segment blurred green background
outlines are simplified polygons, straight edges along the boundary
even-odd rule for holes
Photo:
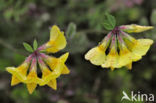
[[[108,32],[104,30],[103,26],[101,24],[104,17],[105,10],[109,12],[116,17],[117,25],[129,24],[152,25],[156,27],[156,0],[0,0],[0,102],[3,103],[121,103],[122,94],[123,90],[130,94],[131,90],[132,91],[150,94],[148,93],[156,94],[156,43],[153,44],[147,55],[143,57],[143,59],[135,63],[133,63],[133,67],[131,71],[127,70],[127,68],[115,69],[113,72],[109,69],[105,69],[98,66],[93,65],[89,62],[84,59],[84,54],[91,48],[98,44],[104,37]],[[57,57],[69,50],[70,54],[66,64],[69,68],[71,72],[69,75],[63,75],[58,79],[58,89],[56,92],[47,86],[41,87],[38,86],[34,93],[31,95],[29,95],[25,85],[21,84],[13,87],[10,86],[11,75],[5,71],[5,67],[10,66],[16,66],[20,65],[28,54],[22,45],[24,41],[32,45],[34,39],[36,39],[40,45],[48,41],[49,37],[49,27],[55,24],[60,27],[60,29],[64,31],[68,41],[67,47],[63,50],[56,54]],[[147,38],[151,39],[156,40],[156,29],[150,31],[138,34],[130,34],[136,38]],[[132,103],[125,100],[122,103]],[[72,31],[69,30],[73,27]],[[144,103],[143,101],[138,103]]]

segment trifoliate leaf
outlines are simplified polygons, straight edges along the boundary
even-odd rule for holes
[[[116,24],[116,22],[115,17],[107,13],[105,13],[104,22],[103,20],[103,25],[106,30],[113,30]]]
[[[74,23],[70,23],[68,26],[66,33],[67,37],[68,38],[72,38],[76,33],[76,25]]]
[[[24,42],[23,44],[25,48],[28,52],[33,52],[33,51],[32,47],[28,44]]]
[[[33,43],[33,48],[35,51],[38,47],[38,44],[36,38]]]

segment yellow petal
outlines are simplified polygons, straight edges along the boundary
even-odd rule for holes
[[[47,69],[43,69],[45,70],[42,70],[42,78],[44,78],[51,73],[51,71]]]
[[[36,83],[28,83],[27,86],[27,88],[29,92],[29,94],[32,94],[35,89],[37,85]]]
[[[133,59],[132,58],[134,57],[133,53],[131,53],[126,47],[122,47],[124,48],[120,49],[120,53],[119,56],[120,54],[119,65],[124,66],[132,62]]]
[[[28,83],[38,83],[38,84],[43,81],[39,78],[38,77],[36,72],[34,71],[30,71],[28,75],[26,80],[23,82]]]
[[[103,50],[98,46],[99,47],[95,47],[88,51],[86,55],[85,54],[85,59],[88,60],[90,60],[91,63],[95,65],[100,65],[104,63],[106,58],[105,51]]]
[[[13,75],[12,78],[11,82],[11,86],[13,86],[19,84],[21,82],[17,77]]]
[[[56,78],[60,76],[62,72],[64,64],[65,63],[58,62],[57,65],[56,64],[54,71],[53,69],[53,73],[57,75],[57,77]]]
[[[69,74],[70,72],[66,65],[65,66],[64,64],[63,69],[61,74]]]
[[[129,33],[138,33],[149,30],[155,28],[152,26],[142,26],[134,24],[130,24],[132,25],[124,25],[122,26],[126,28],[124,29],[122,30]]]
[[[48,83],[50,80],[55,79],[56,79],[57,76],[58,78],[57,74],[56,74],[52,72],[48,69],[44,69],[43,71],[42,69],[42,83],[41,81],[40,86],[42,86]]]
[[[65,48],[66,44],[67,44],[66,41],[63,31],[62,33],[59,28],[55,25],[54,25],[51,30],[50,33],[50,41],[45,45],[48,47],[46,51],[50,53],[55,53],[64,48]]]
[[[115,68],[114,67],[110,67],[113,72]]]
[[[57,89],[57,84],[56,79],[51,80],[50,83],[49,81],[47,85],[55,90]]]
[[[61,56],[62,57],[57,58],[49,56],[50,57],[44,58],[44,59],[48,66],[54,71],[56,69],[58,69],[61,73],[60,68],[61,68],[62,71],[63,67],[63,66],[68,57],[69,53],[66,53]],[[59,66],[60,64],[60,67]]]
[[[130,70],[132,69],[132,63],[129,63],[129,64],[125,66]]]
[[[147,52],[152,44],[153,44],[153,40],[147,39],[138,39],[137,42],[132,49],[132,52],[137,55],[144,56]]]
[[[26,75],[27,73],[27,72],[29,65],[28,63],[25,63],[23,64],[17,68],[17,72],[18,70],[22,75]]]
[[[126,34],[127,38],[124,38],[124,43],[125,41],[126,45],[130,51],[132,53],[130,54],[134,54],[131,56],[133,61],[137,61],[141,59],[143,55],[145,55],[149,49],[153,42],[153,40],[147,39],[139,39],[137,40],[129,35],[124,33],[125,36]]]
[[[118,68],[121,66],[118,64],[119,56],[115,48],[116,47],[112,47],[108,55],[107,54],[106,60],[102,65],[103,68],[109,68],[109,67],[113,70],[115,69],[113,68]]]
[[[6,70],[10,73],[15,76],[21,81],[25,81],[26,80],[26,76],[24,75],[18,71],[18,68],[11,67],[7,67]]]
[[[68,51],[67,53],[63,54],[59,59],[64,63],[67,59],[69,55]]]
[[[59,62],[56,64],[55,65],[54,69],[50,74],[48,70],[48,75],[46,71],[46,73],[42,72],[44,73],[44,78],[41,79],[43,80],[39,83],[40,85],[41,86],[42,86],[48,83],[50,80],[58,78],[61,74],[63,69],[64,69],[63,65],[64,67],[64,63]]]
[[[25,62],[23,63],[19,66],[17,68],[13,67],[7,67],[6,70],[14,76],[20,81],[22,81],[22,82],[26,80],[26,76],[29,65],[29,62]],[[12,86],[14,84],[15,85],[13,81]]]
[[[49,69],[40,58],[39,60],[39,65],[42,72],[42,78],[40,83],[38,84],[41,86],[46,85],[50,80],[55,79],[56,79],[57,76],[58,75],[53,72],[49,70]]]
[[[37,77],[37,73],[34,71],[30,71],[27,77],[27,79],[37,78],[35,77]]]
[[[143,56],[139,54],[139,55],[133,52],[134,48],[138,45],[138,41],[134,39],[129,39],[131,40],[125,39],[124,38],[124,42],[125,42],[129,52],[131,52],[131,57],[133,61],[137,61],[141,59],[142,57]],[[127,50],[126,49],[126,51],[127,51]]]
[[[49,66],[51,70],[54,70],[56,63],[57,65],[58,59],[54,57],[48,57],[50,58],[45,59],[45,61]]]

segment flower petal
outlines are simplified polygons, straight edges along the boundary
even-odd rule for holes
[[[58,76],[57,75],[50,71],[48,67],[46,65],[39,56],[38,60],[40,68],[42,72],[42,82],[39,83],[40,86],[46,85],[47,83],[53,79],[54,79]]]
[[[131,56],[133,61],[137,61],[141,59],[142,57],[142,55],[140,54],[134,53],[133,50],[136,49],[134,48],[138,46],[138,40],[137,40],[131,36],[123,32],[122,33],[124,37],[123,40],[124,38],[125,45],[126,45],[128,49],[133,55]]]
[[[13,75],[12,78],[11,82],[11,86],[13,86],[19,84],[21,82],[17,77]]]
[[[44,78],[52,72],[47,68],[47,69],[42,70],[42,78]]]
[[[132,52],[136,55],[141,57],[145,55],[149,49],[152,44],[153,44],[153,40],[149,39],[144,39],[132,40],[132,41],[127,39],[127,41],[125,38],[125,42],[128,47],[130,50]]]
[[[132,59],[134,55],[133,56],[133,52],[132,54],[125,46],[122,48],[120,48],[120,54],[119,52],[120,57],[119,61],[119,65],[124,66],[125,66],[133,61],[132,60]]]
[[[32,58],[31,54],[29,57],[27,57],[25,61],[19,66],[17,68],[13,67],[7,67],[6,70],[13,75],[11,85],[14,85],[18,84],[19,81],[22,82],[26,80],[26,76],[29,65]]]
[[[51,80],[50,83],[49,81],[47,85],[55,90],[57,89],[57,83],[56,79]]]
[[[127,65],[126,66],[130,71],[132,68],[132,62]]]
[[[99,45],[95,47],[88,51],[85,55],[85,59],[90,61],[92,64],[97,65],[101,65],[105,62],[106,58],[106,56],[105,52],[110,42],[112,36],[112,32],[108,33],[108,34],[102,41]]]
[[[69,55],[68,51],[67,53],[63,54],[59,59],[64,63],[67,59]]]
[[[29,94],[32,94],[35,89],[37,86],[37,84],[35,83],[28,83],[27,86],[27,88],[29,92]]]
[[[38,83],[38,84],[43,81],[39,78],[38,77],[36,72],[32,71],[33,72],[29,72],[29,73],[26,80],[25,79],[24,83]]]
[[[106,60],[102,65],[103,68],[109,68],[110,67],[113,71],[114,68],[118,68],[121,66],[118,64],[119,58],[119,56],[115,48],[116,47],[112,47],[108,55],[107,54]]]
[[[129,64],[133,62],[131,61],[136,61],[141,59],[141,56],[135,54],[128,49],[125,43],[125,41],[124,41],[122,36],[118,35],[119,47],[120,51],[119,54],[120,58],[119,61],[119,65],[124,66],[128,65]],[[136,40],[128,35],[127,33],[126,35],[125,33],[126,37],[127,35],[130,40],[135,42]],[[132,45],[127,45],[129,46],[134,46]],[[130,48],[132,47],[128,47]]]
[[[104,63],[106,58],[105,50],[104,52],[101,48],[100,50],[100,46],[96,46],[98,47],[95,47],[88,51],[86,55],[85,54],[85,59],[88,60],[90,60],[91,63],[95,65],[100,65]]]
[[[124,25],[119,27],[122,29],[124,29],[122,30],[128,33],[138,33],[149,30],[155,28],[152,26],[144,26],[133,24],[129,25]]]
[[[121,66],[118,64],[119,56],[117,50],[117,42],[116,35],[113,35],[110,47],[110,51],[107,56],[106,59],[106,60],[101,66],[104,68],[109,68],[109,67],[113,70],[115,69],[113,68],[118,68]]]
[[[28,83],[34,83],[38,84],[43,81],[39,78],[38,79],[37,72],[37,63],[36,58],[33,58],[32,62],[29,73],[27,76],[27,79],[23,82]]]
[[[65,68],[65,64],[64,64],[68,57],[69,53],[66,53],[61,56],[62,57],[57,58],[49,56],[48,56],[45,58],[43,58],[44,60],[47,64],[53,71],[53,73],[58,75],[59,76],[62,72],[63,69],[67,69]]]
[[[64,64],[63,69],[61,74],[69,74],[70,72],[70,71],[66,65],[65,66]]]
[[[20,70],[17,68],[11,67],[7,67],[6,70],[10,73],[15,76],[21,81],[25,81],[26,79],[26,74],[25,76],[23,72],[19,72],[22,71],[22,69],[24,70],[25,69],[26,71],[26,68],[20,68],[21,70]]]
[[[67,44],[66,41],[63,31],[62,33],[59,28],[55,25],[54,25],[51,30],[50,33],[50,39],[48,43],[46,43],[46,47],[47,47],[46,51],[50,53],[55,53],[64,48],[65,48],[66,44]]]
[[[137,42],[132,49],[132,52],[136,54],[137,55],[144,56],[147,52],[152,44],[153,44],[153,40],[147,39],[138,39]]]

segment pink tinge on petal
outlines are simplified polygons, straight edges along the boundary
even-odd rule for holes
[[[46,66],[43,60],[42,61],[42,57],[38,57],[38,59],[39,65]]]
[[[112,35],[112,32],[109,32],[107,35],[107,39],[110,39]]]
[[[122,43],[124,42],[121,36],[122,35],[117,35],[119,42]]]
[[[38,57],[38,61],[40,64],[44,64],[44,63],[40,57]]]
[[[32,60],[32,61],[31,65],[30,70],[35,69],[36,69],[37,61],[35,56]]]
[[[27,62],[27,63],[31,61],[32,59],[32,55],[30,55],[26,58],[25,62]]]
[[[46,49],[46,45],[45,44],[41,46],[36,50],[38,50],[40,51]]]
[[[42,57],[38,57],[38,62],[41,69],[42,70],[44,68],[48,68],[42,59]]]
[[[47,54],[41,53],[40,52],[40,57],[43,58],[48,58],[50,56],[45,55]]]
[[[113,35],[111,45],[111,49],[116,43],[116,35]]]
[[[127,27],[123,25],[118,28],[120,29],[127,29]]]
[[[130,36],[126,33],[122,31],[120,31],[123,36],[129,37]]]
[[[108,42],[110,39],[112,35],[112,32],[109,32],[106,37],[105,37],[103,41]]]

